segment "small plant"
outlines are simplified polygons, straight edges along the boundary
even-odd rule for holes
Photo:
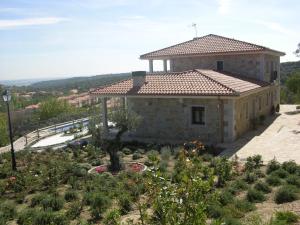
[[[244,178],[245,181],[249,184],[250,184],[254,183],[257,179],[257,177],[255,173],[251,172],[247,172]]]
[[[164,160],[163,160],[159,162],[159,170],[162,172],[166,172],[168,167],[168,161]]]
[[[4,222],[6,222],[11,219],[13,219],[16,213],[15,206],[12,202],[7,202],[9,201],[2,203],[0,206],[0,218],[2,218]]]
[[[72,201],[77,199],[78,197],[76,192],[72,190],[68,190],[68,192],[67,190],[64,196],[64,199],[68,202]]]
[[[287,161],[289,162],[285,162],[282,164],[282,168],[287,171],[287,172],[291,174],[295,174],[299,169],[300,171],[300,168],[296,163],[295,161]]]
[[[268,174],[272,173],[272,172],[277,170],[280,169],[281,166],[279,162],[278,162],[274,159],[272,160],[267,164],[267,168],[266,173]]]
[[[42,206],[44,210],[50,209],[54,211],[58,211],[63,208],[64,202],[64,201],[61,197],[55,196],[48,196],[48,197],[42,200],[41,203]]]
[[[260,168],[263,162],[262,160],[262,156],[260,155],[253,155],[255,156],[248,157],[246,162],[245,165],[245,170],[251,172],[255,169],[256,169]]]
[[[152,151],[147,152],[147,156],[149,160],[153,162],[157,162],[158,160],[158,155],[159,155],[158,151],[154,150],[150,150]]]
[[[289,175],[286,179],[286,182],[291,185],[293,185],[299,188],[300,188],[300,177],[296,175],[292,174],[293,175]]]
[[[234,193],[240,191],[246,190],[248,189],[248,185],[244,180],[238,179],[236,180],[232,183],[232,184],[230,188],[230,190],[233,190],[230,192],[234,191]]]
[[[281,178],[286,178],[289,174],[287,171],[281,168],[271,173],[271,175],[273,175],[277,176]]]
[[[48,196],[45,194],[40,194],[33,196],[33,198],[31,200],[31,202],[30,207],[34,207],[40,204],[41,204],[42,200],[46,198]]]
[[[130,210],[131,212],[132,206],[132,200],[130,195],[126,194],[121,194],[118,199],[118,202],[120,209],[121,214],[124,215],[128,213]]]
[[[203,161],[208,162],[212,160],[213,156],[212,155],[208,153],[204,153],[202,156]]]
[[[169,159],[171,155],[171,150],[169,146],[166,146],[162,148],[161,151],[161,159],[164,160],[169,160]]]
[[[258,203],[258,202],[262,202],[266,199],[263,192],[259,191],[255,189],[250,189],[249,191],[248,189],[247,195],[247,199],[249,202]]]
[[[297,190],[295,187],[291,186],[283,186],[276,192],[275,197],[275,201],[277,204],[281,204],[286,202],[290,202],[294,201],[298,199]]]
[[[254,185],[254,187],[255,189],[264,193],[270,193],[272,190],[268,185],[267,183],[260,181]]]
[[[79,217],[80,214],[82,210],[82,204],[78,201],[74,201],[76,202],[71,203],[68,210],[66,214],[68,218],[71,218],[69,219],[73,220]]]
[[[275,221],[278,222],[274,224],[292,224],[298,222],[299,216],[296,214],[292,212],[288,211],[277,211],[275,217]]]
[[[279,186],[281,184],[281,180],[278,176],[274,175],[270,174],[272,175],[269,175],[266,179],[266,181],[269,185],[274,186]]]
[[[236,208],[245,213],[248,212],[255,210],[255,205],[252,203],[246,200],[235,200],[234,205]]]
[[[228,190],[224,190],[220,195],[220,200],[219,198],[220,203],[224,206],[228,204],[233,202],[234,198],[233,194],[229,191]]]
[[[114,211],[110,211],[106,216],[104,219],[104,224],[109,225],[118,225],[120,224],[120,220],[121,216],[119,211],[117,210],[112,210]]]

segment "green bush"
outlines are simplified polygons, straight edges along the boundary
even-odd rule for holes
[[[26,209],[22,211],[18,214],[17,221],[17,223],[20,225],[31,225],[33,223],[33,219],[35,215],[36,211],[33,209]]]
[[[54,211],[58,211],[63,208],[64,202],[64,201],[61,197],[57,196],[49,196],[47,197],[41,201],[41,204],[44,210],[50,209]]]
[[[220,200],[220,203],[224,206],[228,204],[233,202],[234,198],[233,194],[229,191],[227,190],[223,190],[225,191],[221,192],[219,202]]]
[[[132,210],[132,199],[130,195],[126,194],[121,194],[118,198],[118,202],[120,209],[121,214],[124,215],[128,213],[128,212]]]
[[[218,204],[214,203],[213,204],[209,204],[207,207],[207,214],[209,218],[220,218],[224,216],[225,214],[224,208]]]
[[[52,224],[59,225],[64,225],[68,224],[67,221],[66,217],[63,214],[55,213],[51,211],[36,211],[33,217],[32,221],[32,225],[48,225]]]
[[[125,155],[129,155],[133,153],[132,152],[131,149],[125,147],[125,148],[122,149],[122,151]]]
[[[32,199],[31,198],[31,202],[30,207],[34,207],[41,204],[42,200],[48,197],[48,195],[47,195],[43,193],[41,194],[34,195]]]
[[[247,197],[246,195],[248,201],[251,202],[256,203],[265,201],[266,197],[265,199],[264,193],[255,189],[250,189],[249,191],[248,189],[247,195]]]
[[[213,157],[214,156],[208,153],[206,153],[202,155],[202,157],[203,161],[208,162],[210,162],[212,159]]]
[[[68,210],[67,211],[66,216],[67,214],[67,217],[71,219],[72,220],[73,220],[79,217],[80,214],[82,210],[82,204],[78,201],[74,201],[76,202],[71,203]]]
[[[7,201],[3,203],[0,206],[0,218],[4,219],[3,220],[3,221],[7,221],[14,218],[14,217],[16,213],[15,206],[16,205],[11,202]]]
[[[286,178],[289,174],[287,171],[281,168],[271,173],[271,175],[273,175],[277,176],[281,178]]]
[[[64,196],[64,199],[68,202],[78,199],[78,197],[77,193],[73,190],[67,190]]]
[[[287,203],[285,202],[290,202],[294,201],[298,199],[297,189],[293,186],[283,186],[276,192],[275,197],[275,202],[278,204]]]
[[[159,170],[162,172],[166,172],[168,167],[168,161],[164,160],[163,160],[159,162]]]
[[[277,224],[280,224],[281,221],[281,224],[292,224],[298,222],[299,216],[296,214],[292,212],[288,211],[277,211],[275,217],[275,222],[276,220]]]
[[[255,205],[252,203],[246,200],[235,200],[234,205],[236,208],[245,213],[255,210]]]
[[[300,188],[300,177],[296,175],[292,174],[290,175],[286,178],[286,182],[291,185],[293,185],[299,188]]]
[[[99,192],[95,192],[93,193],[87,193],[84,200],[86,204],[91,206],[91,212],[93,219],[97,220],[101,218],[102,216],[102,215],[110,205],[111,204],[111,200],[109,197],[109,196],[102,194],[104,193]]]
[[[259,168],[262,164],[263,163],[262,158],[262,156],[260,155],[253,155],[255,156],[248,157],[246,163],[245,162],[245,167],[246,171],[251,172],[255,169]]]
[[[136,152],[132,155],[132,159],[135,160],[139,159],[143,157],[140,153]]]
[[[104,224],[107,225],[119,225],[120,223],[121,216],[119,211],[117,210],[112,210],[114,211],[110,211],[106,216],[104,219]]]
[[[267,168],[266,173],[268,174],[272,173],[272,172],[277,170],[280,169],[281,166],[279,162],[278,162],[274,159],[272,160],[267,164]]]
[[[254,185],[254,188],[259,191],[261,191],[265,193],[270,193],[272,190],[268,185],[267,183],[260,181],[258,182]]]
[[[246,172],[244,179],[248,184],[250,184],[254,183],[257,179],[258,178],[255,173],[251,172]]]
[[[169,160],[169,159],[171,155],[171,150],[169,146],[166,146],[162,148],[161,151],[161,159],[164,160]]]
[[[145,149],[139,148],[135,151],[141,154],[145,154],[146,150],[145,152]]]
[[[273,186],[279,186],[281,184],[281,180],[278,176],[271,174],[266,178],[266,182],[270,185]]]
[[[101,160],[100,159],[96,159],[92,161],[91,164],[93,166],[99,166],[103,164]]]
[[[241,179],[238,179],[236,180],[231,184],[230,189],[233,194],[235,194],[237,192],[241,191],[246,190],[248,189],[248,185],[245,181]]]
[[[147,156],[150,161],[154,162],[158,161],[158,158],[159,152],[155,150],[150,150],[152,151],[147,152]]]
[[[297,162],[291,161],[287,161],[289,162],[285,162],[282,164],[282,168],[288,172],[288,173],[293,174],[297,172],[300,168],[296,163]]]

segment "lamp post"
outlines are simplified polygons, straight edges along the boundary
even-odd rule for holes
[[[7,109],[8,118],[9,132],[11,147],[11,152],[12,164],[12,168],[15,172],[17,170],[16,163],[14,148],[13,143],[13,139],[12,130],[11,121],[10,112],[9,103],[11,99],[11,95],[9,91],[7,90],[5,90],[2,95],[4,102],[6,103]]]

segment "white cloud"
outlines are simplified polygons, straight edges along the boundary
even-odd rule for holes
[[[219,13],[224,15],[229,13],[231,8],[232,2],[232,0],[217,0],[218,2],[218,11]]]
[[[58,17],[42,17],[38,18],[34,18],[18,19],[4,20],[0,20],[0,29],[13,28],[24,26],[44,25],[55,24],[68,20],[69,19]]]

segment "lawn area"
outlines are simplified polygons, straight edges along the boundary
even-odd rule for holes
[[[97,166],[109,164],[109,155],[100,148],[89,145],[84,148],[54,150],[50,149],[40,152],[26,150],[17,153],[18,172],[12,172],[10,166],[10,155],[7,153],[0,155],[0,225],[5,224],[41,225],[46,224],[105,224],[109,225],[128,224],[196,224],[246,224],[265,224],[273,225],[296,224],[300,211],[300,166],[291,161],[280,164],[274,160],[264,165],[259,155],[248,158],[245,164],[240,163],[237,158],[230,160],[208,154],[212,149],[197,142],[184,147],[178,146],[145,145],[137,143],[123,143],[122,150],[118,153],[123,163],[136,162],[146,165],[148,169],[144,172],[122,171],[113,175],[109,172],[99,172],[87,173],[90,169]]]

